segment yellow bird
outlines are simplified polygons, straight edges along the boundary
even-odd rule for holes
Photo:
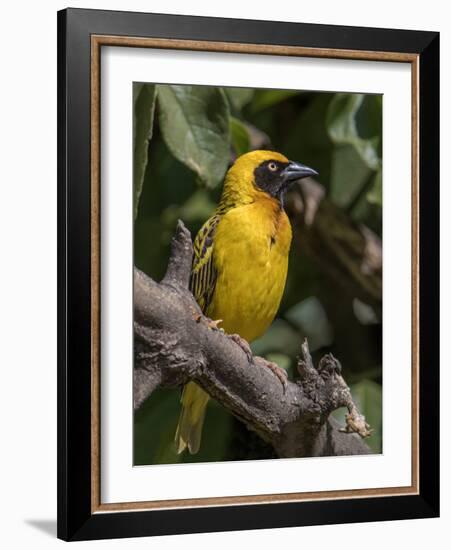
[[[261,336],[267,330],[277,313],[284,290],[288,266],[288,257],[292,235],[290,223],[283,207],[284,193],[292,182],[308,176],[317,175],[316,171],[299,163],[290,161],[280,153],[259,149],[240,156],[226,174],[221,200],[216,210],[199,231],[194,242],[194,257],[191,278],[191,291],[205,315],[212,319],[222,320],[222,328],[238,340],[243,339],[250,342]],[[176,451],[181,454],[187,447],[191,454],[198,453],[206,408],[209,398],[208,394],[192,381],[184,387],[181,399],[182,408],[175,437]]]

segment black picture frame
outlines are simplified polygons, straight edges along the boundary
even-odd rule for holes
[[[65,540],[79,540],[267,528],[434,517],[439,516],[439,33],[430,32],[184,16],[77,9],[68,9],[58,12],[58,537]],[[419,493],[415,495],[210,507],[93,513],[91,503],[92,472],[91,409],[91,185],[91,119],[90,114],[91,38],[93,34],[137,37],[261,44],[416,54],[419,60],[419,321]]]

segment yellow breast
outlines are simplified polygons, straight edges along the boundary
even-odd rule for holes
[[[218,275],[212,300],[206,314],[211,318],[224,320],[222,326],[226,332],[238,334],[249,341],[256,339],[266,331],[277,313],[284,290],[288,266],[288,257],[291,240],[291,228],[287,215],[276,200],[268,198],[262,198],[255,202],[232,209],[223,216],[218,226],[214,240],[214,259]]]

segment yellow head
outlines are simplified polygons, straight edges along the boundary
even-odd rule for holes
[[[281,201],[284,193],[292,182],[308,176],[317,175],[316,171],[301,164],[290,161],[283,155],[274,151],[256,150],[240,156],[229,170],[226,176],[221,201],[221,206],[226,206],[246,204],[253,202],[264,196]]]

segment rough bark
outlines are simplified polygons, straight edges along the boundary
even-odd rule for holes
[[[299,378],[295,381],[288,381],[285,389],[277,377],[256,358],[250,358],[236,342],[221,330],[214,329],[208,319],[204,317],[188,288],[192,257],[192,240],[186,229],[180,221],[172,245],[172,250],[166,274],[161,283],[157,283],[136,268],[134,278],[134,320],[135,342],[134,401],[137,410],[158,386],[178,387],[192,379],[264,440],[272,445],[279,457],[294,457],[357,454],[367,454],[371,452],[362,439],[370,433],[369,427],[354,405],[350,391],[342,377],[340,363],[330,354],[323,357],[316,368],[313,364],[306,340],[302,345],[298,364]],[[328,414],[340,407],[348,407],[344,431]]]

